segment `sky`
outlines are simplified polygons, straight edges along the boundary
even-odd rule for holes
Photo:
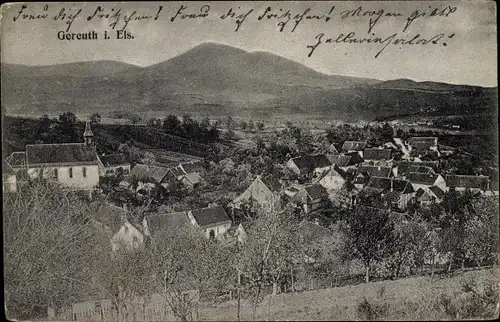
[[[36,19],[24,18],[18,15],[22,3],[15,3],[2,6],[1,29],[1,62],[29,65],[49,65],[81,61],[112,60],[143,66],[155,64],[176,56],[204,42],[217,42],[250,51],[268,51],[298,62],[325,74],[345,75],[386,80],[402,78],[497,87],[496,7],[494,1],[432,1],[380,2],[342,1],[298,2],[172,2],[80,3],[48,3],[45,12],[43,3],[29,3],[22,13],[32,15],[47,14],[47,18]],[[393,34],[408,41],[417,35],[421,38],[429,39],[442,33],[442,37],[435,44],[419,45],[388,45],[376,59],[375,56],[385,45],[377,44],[321,43],[308,58],[310,50],[307,46],[316,44],[316,36],[322,32],[324,41],[328,38],[336,39],[351,32],[357,37],[378,37],[385,39]],[[114,19],[99,18],[95,16],[88,20],[99,5],[104,9],[103,14],[121,8],[121,17],[115,28],[120,30],[124,24],[123,15],[129,16],[135,9],[136,17],[150,15],[149,19],[131,20],[126,29],[135,39],[116,39],[115,32],[109,25]],[[52,19],[63,9],[69,14],[81,11],[72,24],[69,32],[98,32],[98,40],[58,40],[58,32],[67,30],[66,20]],[[271,13],[282,13],[290,10],[292,17],[310,8],[309,15],[326,16],[321,19],[303,19],[292,32],[294,20],[290,20],[280,33],[277,18],[257,20],[271,6]],[[180,15],[171,21],[181,5],[187,6],[184,13],[198,14],[210,6],[207,17],[181,20]],[[231,8],[236,14],[245,13],[253,9],[236,32],[235,18],[220,19]],[[370,18],[374,21],[382,9],[384,14],[376,21],[369,35]],[[416,17],[406,31],[402,30],[412,14]],[[104,30],[113,35],[107,40],[103,39]],[[353,16],[353,11],[360,7],[360,16]],[[435,8],[440,15],[429,16]],[[349,9],[351,16],[342,19]],[[161,6],[158,18],[153,20]],[[400,16],[387,16],[387,12]],[[365,11],[373,14],[364,16]]]

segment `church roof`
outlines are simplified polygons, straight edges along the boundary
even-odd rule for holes
[[[91,164],[89,165],[97,164],[97,155],[95,149],[86,145],[85,143],[65,143],[61,144],[45,144],[27,145],[26,148],[27,161],[30,166],[40,164]]]

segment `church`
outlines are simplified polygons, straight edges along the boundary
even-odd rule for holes
[[[95,146],[94,135],[91,129],[90,121],[87,121],[83,135],[84,139],[83,143],[38,144],[26,145],[26,152],[15,152],[7,158],[7,162],[16,173],[21,176],[23,173],[32,179],[41,177],[57,181],[64,187],[74,190],[92,191],[99,183],[99,179],[98,158]]]

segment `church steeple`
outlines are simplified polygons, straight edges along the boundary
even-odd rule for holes
[[[93,138],[94,140],[94,135],[91,129],[90,121],[87,121],[86,124],[85,130],[83,135],[84,137],[85,145],[90,146],[94,144]]]

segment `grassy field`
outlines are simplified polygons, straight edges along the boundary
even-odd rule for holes
[[[469,293],[464,292],[463,284],[477,283],[475,290],[480,293],[486,289],[483,285],[491,285],[498,282],[499,268],[460,273],[450,277],[435,277],[433,281],[429,276],[403,279],[394,281],[386,281],[350,286],[293,293],[280,294],[272,297],[267,295],[257,309],[256,319],[261,320],[361,320],[365,319],[384,320],[429,320],[460,319],[465,317],[462,311],[469,308],[477,299]],[[199,310],[199,316],[200,320],[220,321],[225,320],[236,320],[236,302],[222,303],[216,307],[205,307]],[[472,311],[477,313],[476,317],[486,317],[490,313],[493,318],[494,306],[479,304],[473,307]],[[241,309],[241,320],[252,320],[252,309],[250,303],[244,302]],[[371,307],[372,317],[358,313],[358,308],[365,298]],[[496,303],[498,303],[498,292],[496,292]],[[498,318],[498,305],[496,315]]]

